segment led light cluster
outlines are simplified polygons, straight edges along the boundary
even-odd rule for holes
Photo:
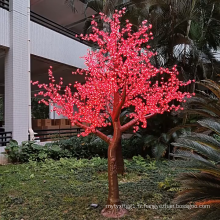
[[[86,83],[82,84],[77,82],[73,85],[69,84],[65,89],[63,95],[61,88],[64,79],[60,78],[59,84],[55,84],[55,80],[52,71],[52,66],[49,70],[49,74],[50,84],[41,84],[37,81],[32,84],[44,89],[37,94],[45,97],[49,97],[49,101],[41,100],[44,104],[56,103],[58,107],[52,107],[57,113],[68,117],[71,121],[72,125],[80,123],[87,123],[91,126],[87,126],[85,132],[82,133],[83,136],[95,131],[96,128],[111,125],[106,120],[109,116],[113,118],[117,111],[121,112],[121,110],[130,106],[134,106],[134,112],[128,115],[128,117],[136,119],[138,123],[133,127],[136,132],[140,121],[144,128],[147,126],[146,115],[154,113],[162,114],[167,111],[182,109],[179,105],[169,105],[172,100],[183,102],[185,97],[191,97],[192,94],[178,91],[181,86],[185,86],[191,83],[191,81],[185,82],[179,81],[177,77],[178,73],[175,65],[171,70],[164,68],[155,68],[150,62],[150,58],[156,54],[150,51],[150,45],[143,47],[150,39],[154,39],[150,30],[153,25],[147,25],[147,20],[143,21],[137,32],[133,33],[132,29],[132,25],[127,19],[125,26],[121,28],[120,19],[125,12],[125,7],[120,11],[116,10],[111,19],[100,12],[101,19],[109,26],[110,32],[98,29],[97,23],[93,18],[92,25],[93,33],[85,36],[80,35],[81,39],[92,41],[98,44],[99,49],[95,51],[89,50],[87,54],[84,58],[88,69],[78,70],[72,74],[85,74]],[[155,81],[154,76],[161,75],[160,81]],[[76,88],[77,92],[71,92],[71,86]],[[79,110],[74,112],[74,106]]]

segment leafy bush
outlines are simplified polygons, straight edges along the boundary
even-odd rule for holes
[[[31,99],[31,104],[32,110],[31,108],[32,118],[39,119],[45,119],[49,118],[49,106],[46,105],[42,103],[39,103],[40,98],[37,98],[35,97]]]
[[[65,140],[61,140],[56,143],[61,147],[62,150],[64,150],[68,151],[71,157],[84,158],[91,158],[95,156],[106,157],[107,157],[107,151],[108,145],[102,140],[93,135],[89,135],[85,137],[75,137],[77,136],[72,137],[69,139]]]
[[[158,187],[161,189],[163,189],[169,191],[173,191],[177,192],[181,190],[180,187],[179,181],[178,183],[173,177],[166,177],[164,181],[158,183]]]
[[[138,132],[134,134],[132,138],[131,139],[131,143],[137,143],[138,154],[139,154],[144,157],[148,155],[157,159],[162,158],[160,157],[168,156],[168,149],[170,145],[170,144],[181,132],[177,132],[170,134],[169,131],[174,127],[180,124],[182,119],[179,118],[168,113],[163,113],[165,114],[160,114],[156,115],[148,120],[148,123],[147,128],[143,129],[144,128],[140,128]]]
[[[30,160],[35,160],[40,161],[45,159],[48,158],[58,159],[63,156],[68,156],[68,152],[64,150],[61,149],[60,146],[55,143],[54,144],[50,144],[48,143],[43,146],[36,143],[37,142],[31,141],[25,141],[20,145],[18,145],[17,141],[13,140],[6,146],[5,150],[11,162],[26,162]]]
[[[57,142],[51,143],[46,143],[44,146],[40,145],[33,141],[26,141],[21,143],[23,144],[18,145],[17,141],[13,140],[8,144],[5,150],[11,162],[26,162],[30,160],[41,161],[47,158],[55,159],[55,160],[66,157],[67,158],[73,157],[78,158],[87,158],[89,159],[96,156],[107,157],[107,147],[108,147],[106,143],[100,139],[91,135],[86,137],[73,137],[69,139],[65,140],[61,140]]]
[[[90,135],[85,137],[78,137],[74,136],[69,139],[64,139],[56,142],[50,143],[46,143],[44,146],[40,145],[33,141],[26,141],[21,143],[23,144],[18,145],[17,141],[13,140],[8,144],[5,150],[11,162],[26,162],[32,160],[37,161],[41,161],[50,158],[56,160],[62,158],[72,158],[70,157],[79,158],[83,158],[90,159],[97,156],[103,158],[107,158],[107,153],[108,145],[102,140],[93,135]],[[131,158],[135,156],[141,155],[143,157],[147,157],[147,151],[143,142],[141,138],[135,136],[130,139],[122,139],[122,150],[124,158]]]

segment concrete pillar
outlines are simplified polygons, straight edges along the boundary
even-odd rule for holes
[[[5,67],[5,131],[12,131],[13,139],[17,140],[20,144],[22,140],[23,141],[28,140],[28,75],[28,58],[31,56],[28,52],[28,18],[27,14],[28,0],[24,0],[20,1],[16,0],[10,0],[9,13],[10,11],[10,49],[6,52]]]
[[[55,119],[56,118],[55,114],[56,116],[56,112],[55,111],[51,111],[53,110],[53,106],[49,105],[49,119]]]
[[[49,105],[49,118],[52,119],[66,119],[68,118],[62,115],[59,115],[55,112],[57,111],[50,111],[53,110],[53,106]],[[59,106],[57,104],[53,104],[57,107]]]

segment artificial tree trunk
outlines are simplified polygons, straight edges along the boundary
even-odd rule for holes
[[[116,148],[116,161],[117,169],[117,173],[123,175],[125,170],[124,167],[124,162],[122,152],[122,144],[121,140],[123,139],[120,139]]]
[[[101,132],[97,130],[93,133],[109,144],[108,151],[108,173],[109,191],[107,203],[106,207],[101,212],[103,216],[110,218],[117,218],[122,217],[129,212],[121,206],[121,203],[119,197],[119,193],[118,178],[117,174],[123,174],[124,172],[124,163],[122,155],[122,144],[121,146],[122,133],[124,132],[136,124],[137,120],[138,119],[134,119],[122,126],[120,124],[119,116],[115,115],[118,117],[114,117],[113,123],[114,133],[112,139],[111,139]],[[75,122],[76,125],[84,129],[87,129],[87,126],[82,124],[78,122]],[[156,113],[153,113],[145,117],[147,119],[151,118]]]
[[[107,203],[106,207],[102,210],[102,215],[109,218],[118,218],[123,216],[128,212],[126,209],[122,208],[121,203],[119,197],[119,193],[118,178],[117,174],[125,172],[124,171],[124,166],[121,147],[121,139],[122,135],[120,121],[118,120],[115,122],[113,122],[114,132],[114,134],[108,148],[108,175],[109,191]]]

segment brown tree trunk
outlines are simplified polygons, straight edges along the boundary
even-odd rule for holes
[[[108,149],[108,173],[109,189],[108,204],[113,205],[115,204],[118,205],[120,204],[119,197],[118,179],[117,174],[117,145],[118,145],[117,141],[112,143],[111,143]]]
[[[121,150],[121,137],[122,135],[121,128],[119,120],[117,122],[113,122],[114,132],[113,138],[108,148],[108,175],[109,191],[107,203],[106,207],[102,210],[102,215],[109,218],[118,218],[124,216],[127,212],[127,210],[122,207],[119,197],[119,193],[118,178],[117,176],[118,172],[122,172],[123,166],[122,167],[123,161]],[[116,161],[119,160],[119,162]],[[117,169],[119,168],[120,170]]]
[[[116,148],[116,160],[117,170],[117,174],[119,174],[123,175],[125,170],[124,169],[124,162],[122,152],[122,147],[121,138]]]

